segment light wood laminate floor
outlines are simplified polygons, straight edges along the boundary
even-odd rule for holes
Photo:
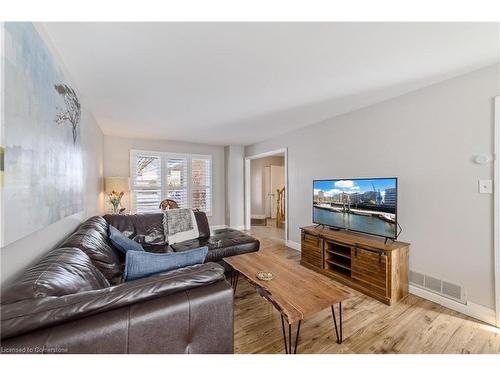
[[[432,302],[410,294],[406,299],[390,307],[360,293],[352,290],[354,296],[343,304],[343,320],[344,342],[339,346],[335,341],[335,333],[330,309],[326,309],[313,317],[302,322],[298,347],[298,354],[313,353],[500,353],[500,329],[488,325]],[[241,276],[235,298],[235,353],[284,353],[280,315],[272,305],[257,294],[254,288]],[[300,261],[300,252],[286,247],[279,230],[270,225],[252,227],[251,234],[261,240],[261,251],[270,251],[296,262]]]

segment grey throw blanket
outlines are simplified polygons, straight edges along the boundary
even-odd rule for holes
[[[180,209],[173,209],[164,211],[164,216],[163,221],[165,233],[166,236],[170,236],[178,233],[188,231],[193,229],[194,222],[192,222],[191,209],[182,208]]]

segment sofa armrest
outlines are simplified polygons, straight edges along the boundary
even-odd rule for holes
[[[1,335],[2,339],[22,334],[37,329],[81,318],[106,311],[149,300],[205,285],[211,284],[224,279],[224,268],[214,263],[205,263],[168,272],[102,289],[58,297],[49,297],[26,300],[7,305],[1,305]]]

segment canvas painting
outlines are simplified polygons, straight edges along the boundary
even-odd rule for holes
[[[4,114],[3,129],[4,162],[2,202],[2,247],[66,217],[82,211],[83,207],[82,178],[83,173],[80,128],[81,107],[77,93],[67,81],[48,48],[32,23],[4,23],[4,85],[3,96]]]

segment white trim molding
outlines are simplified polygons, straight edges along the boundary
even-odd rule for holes
[[[494,209],[494,264],[495,296],[496,326],[500,328],[500,232],[500,163],[498,159],[500,154],[500,96],[496,96],[494,100],[495,107],[494,112],[495,123],[494,128]]]
[[[420,297],[431,301],[443,306],[479,320],[494,326],[496,319],[495,310],[489,308],[469,301],[464,304],[458,302],[437,294],[410,284],[409,289],[410,293]]]
[[[239,225],[241,226],[228,227],[228,228],[237,230],[241,231],[246,230],[245,227],[245,225]]]
[[[289,203],[288,168],[288,149],[286,148],[279,149],[245,157],[244,172],[244,191],[245,197],[244,201],[245,207],[244,213],[245,217],[245,223],[244,227],[246,230],[250,230],[251,224],[251,185],[250,164],[252,159],[258,159],[270,156],[279,155],[283,154],[284,156],[285,189],[285,240],[288,244],[289,233],[288,232]]]
[[[264,214],[251,214],[251,219],[266,219],[266,215]]]
[[[290,240],[286,240],[286,246],[298,251],[301,251],[301,247],[300,243],[295,242]]]

